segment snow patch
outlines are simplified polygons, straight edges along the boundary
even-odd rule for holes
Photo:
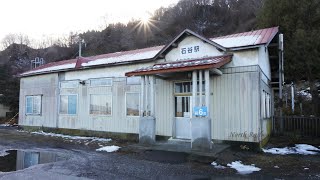
[[[225,169],[226,167],[222,165],[217,164],[216,162],[213,162],[210,164],[214,166],[214,168],[219,169]]]
[[[111,145],[113,146],[105,146],[95,150],[97,151],[101,151],[114,152],[120,149],[120,147],[118,146]]]
[[[114,57],[104,58],[91,61],[90,61],[86,63],[82,63],[82,66],[88,66],[97,65],[106,64],[122,62],[129,61],[140,60],[145,59],[149,59],[154,57],[160,50],[159,48],[158,50],[154,50],[143,52],[141,52],[133,54],[127,54]]]
[[[260,171],[261,169],[257,167],[255,167],[253,163],[253,165],[245,165],[241,163],[243,162],[239,161],[235,161],[235,162],[230,163],[232,164],[228,164],[226,165],[232,168],[237,170],[239,172],[237,173],[244,174],[249,174],[254,172],[255,171]]]
[[[221,45],[227,48],[236,47],[246,46],[250,45],[254,45],[257,40],[262,37],[259,35],[250,35],[248,36],[240,36],[232,37],[220,38],[214,39],[216,38],[210,39],[216,43]]]
[[[2,157],[7,155],[10,154],[5,151],[0,151],[0,157]]]
[[[24,73],[22,73],[22,75],[26,75],[36,73],[42,72],[46,72],[60,70],[66,69],[75,68],[76,63],[71,63],[69,64],[59,65],[45,68],[36,70],[32,70]]]
[[[31,132],[31,134],[34,134],[47,136],[54,137],[58,137],[66,139],[70,139],[70,142],[72,142],[72,140],[90,140],[92,142],[108,142],[112,140],[110,139],[101,138],[93,137],[88,137],[78,136],[74,136],[59,134],[52,133],[48,133],[41,131],[37,132]]]
[[[296,144],[295,147],[291,147],[277,148],[266,149],[262,148],[263,152],[267,153],[283,155],[293,154],[310,155],[318,154],[320,151],[320,149],[311,145],[305,144]]]

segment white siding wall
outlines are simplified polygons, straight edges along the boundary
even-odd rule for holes
[[[54,74],[42,75],[21,78],[20,85],[19,118],[19,124],[22,125],[35,126],[56,127],[57,111],[58,113],[57,106],[58,84],[58,74]],[[25,97],[28,95],[42,95],[42,110],[41,115],[26,115],[25,108]]]
[[[90,87],[90,79],[86,80],[84,85],[79,85],[79,88],[76,90],[78,94],[78,106],[77,115],[59,115],[59,127],[62,128],[79,129],[101,131],[113,132],[126,133],[138,133],[139,117],[126,116],[126,112],[125,95],[126,92],[140,92],[140,85],[126,85],[126,78],[113,78],[112,86]],[[111,115],[93,115],[89,113],[90,99],[90,94],[112,94],[112,111]]]
[[[247,66],[258,65],[259,61],[259,54],[257,50],[257,48],[253,49],[251,49],[239,51],[235,51],[231,53],[233,53],[233,57],[231,62],[225,65],[224,68],[231,67],[236,67]]]
[[[228,68],[223,70],[223,76],[215,76],[212,78],[213,90],[212,88],[213,97],[211,109],[212,127],[212,138],[219,140],[246,141],[256,142],[260,139],[259,130],[260,125],[259,116],[259,74],[257,66],[248,66],[250,67]]]
[[[86,80],[91,78],[108,77],[125,77],[125,73],[128,72],[135,70],[142,67],[147,67],[152,65],[155,64],[151,62],[149,63],[143,63],[127,65],[114,66],[102,68],[91,69],[75,71],[66,72],[65,75],[65,80],[75,80],[73,79]]]
[[[171,51],[166,54],[165,59],[167,61],[171,61],[186,60],[191,59],[202,58],[212,56],[218,56],[223,55],[223,53],[219,51],[213,46],[209,44],[204,42],[196,37],[193,36],[189,36],[184,39],[179,43],[177,48],[172,49]],[[184,55],[181,55],[181,48],[184,47],[193,47],[198,45],[199,47],[199,53],[192,53]]]
[[[156,102],[155,100],[156,106],[155,105],[156,113],[156,134],[159,135],[168,136],[172,136],[172,132],[174,121],[173,123],[174,115],[174,105],[173,86],[173,82],[171,81],[167,81],[159,79],[157,79],[156,82]]]
[[[262,80],[266,83],[268,83],[268,80],[271,80],[271,70],[269,56],[268,52],[268,48],[266,48],[263,46],[259,48],[259,65],[262,71],[265,75],[266,76],[262,76],[263,79]]]

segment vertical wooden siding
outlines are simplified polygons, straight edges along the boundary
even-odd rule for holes
[[[56,127],[57,111],[57,99],[56,97],[58,93],[58,74],[50,74],[46,75],[33,76],[26,78],[22,78],[20,82],[20,92],[19,107],[20,105],[19,112],[19,124],[22,125],[35,126]],[[25,97],[28,95],[42,95],[42,99],[41,114],[39,115],[26,115],[25,108]]]
[[[212,127],[212,138],[220,140],[245,141],[258,142],[259,138],[259,127],[260,129],[259,120],[259,74],[257,66],[247,66],[249,67],[244,67],[223,69],[223,76],[212,76],[212,82],[213,104],[211,109]]]
[[[171,81],[167,81],[159,79],[157,79],[156,82],[156,98],[155,102],[156,104],[155,108],[156,118],[156,135],[171,136],[172,136],[173,122],[174,115],[174,111],[173,86],[173,82]]]
[[[77,115],[59,115],[59,127],[64,128],[80,129],[100,131],[114,132],[125,133],[138,133],[139,117],[132,117],[126,116],[126,112],[125,95],[126,92],[140,92],[140,85],[126,85],[126,78],[113,78],[112,86],[108,86],[90,87],[90,80],[86,81],[85,85],[80,85],[78,89],[78,111]],[[111,115],[94,115],[90,114],[89,110],[90,104],[90,94],[112,94],[112,106]]]

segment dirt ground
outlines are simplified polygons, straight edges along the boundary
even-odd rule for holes
[[[95,150],[102,145],[117,145],[123,148],[135,142],[118,141],[114,139],[110,142],[105,142],[101,143],[95,142],[89,142],[82,140],[70,140],[54,137],[31,134],[27,132],[20,131],[16,128],[8,127],[0,127],[0,151],[3,152],[10,149],[19,149],[39,151],[48,151],[62,153],[70,158],[62,161],[36,165],[22,170],[4,173],[0,173],[0,179],[320,179],[320,153],[316,155],[273,155],[248,149],[235,145],[219,154],[218,158],[213,161],[226,167],[228,163],[241,160],[243,164],[254,164],[262,170],[248,175],[240,175],[236,170],[229,168],[221,169],[217,169],[210,165],[212,159],[204,157],[197,159],[191,158],[187,153],[180,153],[153,151],[140,151],[130,152],[121,150],[113,153],[101,152]],[[267,147],[283,147],[292,145],[298,143],[311,144],[320,147],[320,139],[308,139],[304,138],[294,139],[286,137],[276,137],[271,139]]]

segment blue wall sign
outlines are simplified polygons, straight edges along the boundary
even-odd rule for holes
[[[207,107],[205,106],[201,107],[195,107],[193,108],[193,112],[194,116],[207,116],[208,112]]]

